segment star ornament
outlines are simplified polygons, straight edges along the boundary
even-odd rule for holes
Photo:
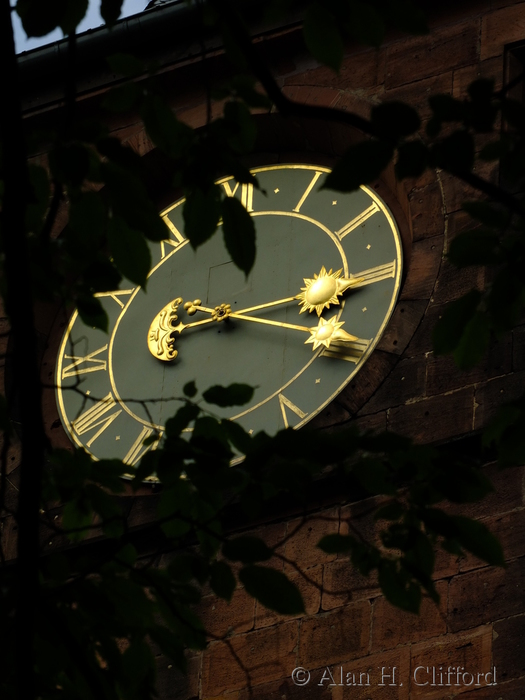
[[[307,311],[311,312],[315,309],[319,317],[324,309],[339,303],[338,295],[343,294],[337,282],[342,273],[342,269],[334,272],[330,269],[328,273],[323,265],[319,274],[314,274],[314,279],[304,278],[305,286],[297,297],[300,301],[301,306],[300,313]]]
[[[319,324],[315,327],[310,329],[311,336],[305,342],[305,344],[312,343],[314,351],[322,345],[329,349],[331,342],[338,341],[353,341],[358,340],[357,336],[352,335],[341,329],[345,322],[338,322],[336,315],[329,320],[319,318]]]

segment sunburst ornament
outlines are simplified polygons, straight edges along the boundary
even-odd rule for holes
[[[337,322],[337,315],[328,320],[320,318],[317,326],[310,329],[311,336],[305,342],[305,344],[312,343],[315,351],[319,346],[324,345],[327,349],[333,341],[354,341],[359,340],[357,336],[352,335],[341,329],[345,322]]]
[[[296,298],[300,300],[301,307],[300,313],[307,311],[311,313],[314,309],[319,317],[324,310],[332,305],[338,305],[340,296],[350,287],[359,285],[364,279],[351,276],[347,278],[341,277],[342,273],[342,269],[333,272],[331,268],[328,272],[323,265],[318,275],[314,273],[314,278],[304,278],[305,287],[301,288],[301,292]]]

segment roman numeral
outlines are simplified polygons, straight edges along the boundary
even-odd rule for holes
[[[79,436],[84,434],[100,426],[99,430],[92,436],[86,444],[89,448],[95,440],[99,437],[120,414],[122,410],[117,410],[109,415],[107,415],[117,404],[111,393],[108,393],[108,395],[101,399],[72,422],[72,427]]]
[[[71,364],[68,365],[62,369],[62,380],[66,378],[97,371],[105,371],[107,368],[107,360],[101,359],[95,356],[107,350],[108,346],[107,344],[85,356],[76,356],[64,355],[64,359],[72,360]]]
[[[363,224],[373,215],[380,210],[378,204],[374,201],[369,207],[343,227],[334,233],[338,236],[340,240],[341,240],[352,231],[358,227]]]
[[[131,288],[133,289],[119,290],[108,292],[104,292],[96,293],[94,296],[98,298],[107,297],[112,299],[123,309],[125,305],[120,298],[122,296],[128,296],[132,294],[135,290],[135,288]]]
[[[253,195],[254,187],[252,183],[241,183],[241,202],[248,212],[253,212]],[[237,181],[233,190],[229,180],[225,182],[221,183],[224,188],[225,192],[228,197],[234,197],[239,187],[239,183]]]
[[[161,217],[168,228],[170,232],[170,237],[160,242],[161,252],[161,260],[166,256],[166,244],[174,248],[178,248],[186,239],[183,234],[182,234],[168,217],[168,214],[165,214]]]
[[[300,409],[291,401],[282,394],[279,394],[278,397],[285,428],[289,428],[289,424],[286,412],[286,408],[287,408],[297,415],[299,418],[304,419],[308,414],[304,412]]]
[[[123,462],[131,466],[135,466],[149,449],[155,450],[160,440],[160,435],[158,440],[150,445],[143,446],[144,440],[151,436],[154,432],[154,429],[144,426],[141,432],[124,458]]]
[[[355,341],[351,341],[339,342],[335,341],[330,343],[330,347],[322,350],[321,356],[349,361],[357,364],[360,360],[372,341],[368,340],[359,339]]]
[[[354,288],[365,286],[371,284],[390,278],[394,278],[396,274],[396,260],[391,261],[393,262],[377,266],[357,273],[353,273],[352,276],[358,278],[364,278],[362,282],[357,283]]]
[[[314,187],[316,183],[322,174],[322,172],[316,171],[311,181],[303,194],[296,207],[292,211],[299,212],[302,205],[307,198]]]

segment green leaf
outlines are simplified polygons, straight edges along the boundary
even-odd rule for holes
[[[343,192],[349,192],[358,189],[361,184],[369,183],[378,178],[381,173],[386,167],[392,158],[394,150],[392,145],[383,141],[371,140],[362,142],[348,149],[325,180],[322,189],[331,189]]]
[[[505,560],[503,550],[501,545],[497,538],[493,535],[483,523],[463,516],[454,516],[453,520],[458,530],[457,538],[462,545],[476,556],[486,561],[489,565],[498,566],[505,566]]]
[[[317,546],[323,551],[329,554],[335,554],[347,552],[353,548],[354,542],[353,538],[349,536],[334,533],[325,536],[318,542]]]
[[[330,67],[338,73],[342,63],[344,46],[338,27],[333,16],[329,13],[327,9],[317,2],[312,2],[308,7],[304,15],[303,32],[304,37],[307,47],[311,53],[319,62]]]
[[[402,144],[398,149],[398,159],[395,166],[397,179],[402,179],[408,177],[416,177],[422,174],[428,165],[429,158],[429,154],[427,146],[419,140],[414,140]]]
[[[257,134],[257,128],[248,107],[242,102],[236,100],[227,102],[224,108],[224,116],[226,123],[230,125],[232,133],[228,138],[228,142],[235,152],[242,153],[247,153],[253,149]]]
[[[269,548],[263,540],[258,537],[246,535],[234,538],[226,541],[222,548],[223,555],[232,561],[240,561],[245,564],[269,560],[273,555],[273,550]]]
[[[0,394],[0,430],[4,431],[8,429],[9,423],[7,404],[7,401],[4,395]]]
[[[476,290],[472,290],[459,299],[449,304],[446,309],[441,319],[437,323],[433,335],[433,342],[435,354],[446,354],[454,351],[460,342],[462,336],[466,325],[474,315],[477,309],[481,299],[481,293]]]
[[[70,206],[69,227],[83,244],[89,246],[97,246],[105,233],[108,219],[108,214],[106,206],[100,194],[92,191],[81,193],[79,197],[72,201]]]
[[[141,116],[147,131],[151,138],[158,147],[172,157],[177,158],[183,155],[190,147],[194,139],[194,133],[191,128],[177,119],[167,103],[158,94],[147,94],[144,99],[141,108]]]
[[[26,214],[25,218],[27,230],[38,234],[41,230],[44,218],[49,205],[50,191],[50,187],[48,175],[45,169],[39,166],[28,164],[28,171],[30,182],[30,197],[26,209]]]
[[[74,187],[81,185],[87,175],[90,165],[90,159],[88,149],[82,145],[77,143],[59,146],[50,153],[50,164],[53,174],[59,181]]]
[[[22,21],[23,28],[28,37],[40,37],[52,32],[56,27],[60,27],[65,34],[72,33],[86,14],[88,6],[88,0],[47,0],[43,3],[39,0],[17,0],[16,10]]]
[[[256,250],[255,243],[255,228],[253,220],[246,209],[238,199],[233,197],[226,197],[222,203],[223,231],[225,244],[236,266],[240,268],[247,276],[252,268],[255,261]]]
[[[220,199],[221,193],[219,187],[214,185],[207,192],[203,192],[200,188],[195,188],[187,195],[186,200],[183,206],[183,214],[185,225],[185,233],[194,249],[206,242],[213,234],[216,230],[221,216],[221,208]]]
[[[99,329],[107,333],[108,329],[108,316],[99,299],[88,295],[80,295],[77,299],[77,306],[78,312],[83,322],[88,326]]]
[[[108,26],[113,26],[119,18],[121,13],[121,10],[124,0],[101,0],[100,13],[102,18]]]
[[[254,388],[246,384],[234,383],[226,387],[218,385],[212,386],[203,393],[203,397],[206,402],[217,405],[221,407],[238,406],[248,403],[253,398]]]
[[[378,520],[382,519],[387,520],[398,520],[403,514],[405,510],[401,503],[397,501],[393,501],[381,507],[374,513],[374,520]]]
[[[101,163],[101,171],[106,183],[106,190],[109,196],[108,198],[115,214],[123,218],[130,227],[141,232],[149,240],[156,242],[166,239],[169,235],[166,226],[160,217],[157,209],[151,200],[141,180],[132,171],[114,162]]]
[[[221,427],[224,431],[227,438],[233,446],[243,454],[249,452],[252,445],[252,437],[240,424],[234,421],[223,419],[221,422]]]
[[[147,276],[151,267],[151,256],[149,248],[141,232],[129,227],[123,219],[115,216],[108,223],[108,239],[114,263],[119,271],[132,282],[145,288],[147,280]]]
[[[244,585],[247,592],[266,607],[279,613],[292,615],[304,613],[304,605],[301,594],[295,585],[281,572],[270,568],[253,565],[242,568],[239,574],[239,579]]]
[[[421,122],[416,110],[402,102],[393,101],[391,102],[385,102],[372,108],[371,115],[371,122],[380,137],[390,139],[396,139],[411,135],[419,129]]]
[[[230,566],[225,561],[216,561],[211,564],[210,571],[210,585],[213,591],[221,598],[222,598],[230,602],[236,586],[236,580]]]

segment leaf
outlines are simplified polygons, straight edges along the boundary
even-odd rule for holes
[[[490,338],[490,329],[489,320],[486,314],[477,310],[465,326],[459,342],[456,347],[453,354],[454,359],[458,367],[463,370],[469,369],[475,366],[481,360],[487,349]]]
[[[96,192],[89,191],[83,193],[71,203],[70,208],[69,223],[69,227],[84,245],[97,246],[105,232],[108,219],[108,214],[106,206],[100,194]]]
[[[253,565],[242,568],[239,574],[239,579],[244,585],[247,592],[266,607],[279,613],[292,615],[304,613],[304,605],[301,594],[295,585],[281,572],[270,568]]]
[[[124,0],[101,0],[100,13],[102,18],[109,27],[113,26],[119,18],[121,13],[121,10]]]
[[[65,34],[71,34],[86,14],[88,6],[88,0],[47,0],[43,2],[39,0],[17,0],[16,10],[22,21],[23,28],[28,37],[40,37],[52,32],[56,27],[60,27]]]
[[[408,177],[416,177],[422,174],[428,165],[429,159],[429,151],[425,144],[418,140],[413,140],[402,144],[398,149],[398,159],[395,166],[397,179],[402,179]]]
[[[353,548],[354,542],[352,537],[345,535],[341,535],[336,533],[323,536],[317,545],[321,550],[329,554],[335,554],[347,552]]]
[[[312,2],[308,7],[304,15],[303,32],[306,45],[310,52],[319,62],[330,67],[338,73],[342,63],[344,46],[338,27],[333,17],[326,8],[317,2]]]
[[[128,226],[122,218],[115,216],[108,221],[108,239],[114,263],[119,271],[132,282],[145,288],[147,280],[147,276],[151,267],[151,256],[149,248],[142,233]]]
[[[146,94],[142,103],[140,113],[148,134],[157,146],[171,157],[178,158],[189,149],[194,139],[194,133],[191,128],[177,119],[167,103],[158,94]]]
[[[502,547],[498,540],[488,529],[483,523],[463,516],[454,516],[453,520],[458,530],[457,538],[462,545],[476,556],[486,561],[489,565],[498,566],[505,566],[505,560]]]
[[[398,520],[403,514],[405,510],[401,503],[397,501],[393,501],[381,507],[374,513],[374,520],[378,520],[382,519],[387,520]]]
[[[380,105],[373,107],[371,113],[371,123],[380,137],[391,139],[396,139],[411,135],[419,129],[421,122],[416,110],[404,103],[396,101],[385,102]]]
[[[252,437],[240,424],[234,421],[223,419],[221,422],[221,427],[224,431],[227,438],[235,449],[239,450],[243,454],[249,452],[252,445]]]
[[[27,204],[25,217],[26,229],[37,234],[40,232],[49,203],[50,191],[50,187],[48,175],[45,169],[39,166],[28,164],[28,172],[30,181],[29,200]]]
[[[449,304],[446,309],[442,317],[437,323],[433,333],[433,342],[435,354],[446,354],[454,351],[458,345],[460,341],[466,325],[474,315],[481,299],[481,293],[476,290],[472,290],[459,299]]]
[[[236,587],[236,580],[230,566],[225,561],[216,561],[211,564],[210,573],[210,585],[212,589],[219,597],[231,602],[233,593]]]
[[[224,116],[225,120],[231,127],[232,134],[228,137],[228,142],[233,149],[239,153],[247,153],[253,149],[257,134],[257,128],[248,107],[243,102],[237,101],[227,101],[224,108]]]
[[[75,187],[81,185],[87,175],[90,165],[90,160],[88,150],[83,145],[76,143],[59,146],[52,151],[50,155],[50,165],[54,176],[61,182],[71,185]]]
[[[106,162],[101,164],[101,171],[105,182],[109,200],[114,212],[125,220],[129,227],[141,232],[149,240],[156,242],[166,239],[168,232],[164,223],[160,217],[156,207],[150,199],[142,182],[135,174],[128,169],[114,162]]]
[[[252,268],[255,261],[256,250],[255,243],[255,228],[253,220],[243,205],[237,198],[231,197],[226,197],[222,203],[223,231],[225,244],[236,266],[242,270],[247,276]]]
[[[203,192],[200,188],[195,188],[187,195],[186,200],[183,206],[183,214],[185,225],[185,233],[194,249],[206,242],[213,234],[216,230],[218,225],[221,213],[220,196],[221,195],[219,187],[214,185],[207,192]]]
[[[366,184],[378,178],[381,173],[386,167],[392,158],[394,151],[392,146],[384,141],[371,140],[362,142],[348,149],[326,178],[321,189],[331,189],[343,192],[349,192],[358,189],[361,184]]]
[[[218,385],[212,386],[203,393],[203,397],[205,401],[222,407],[237,406],[246,404],[253,398],[254,388],[246,384],[233,383],[226,387]]]
[[[269,548],[263,540],[256,536],[244,535],[226,541],[222,548],[223,555],[227,558],[233,561],[240,561],[243,563],[252,563],[260,561],[265,561],[269,559],[273,556],[273,550]]]
[[[83,322],[88,326],[99,329],[107,333],[108,329],[108,316],[99,299],[88,295],[80,295],[77,299],[76,305],[77,305],[78,312]]]

